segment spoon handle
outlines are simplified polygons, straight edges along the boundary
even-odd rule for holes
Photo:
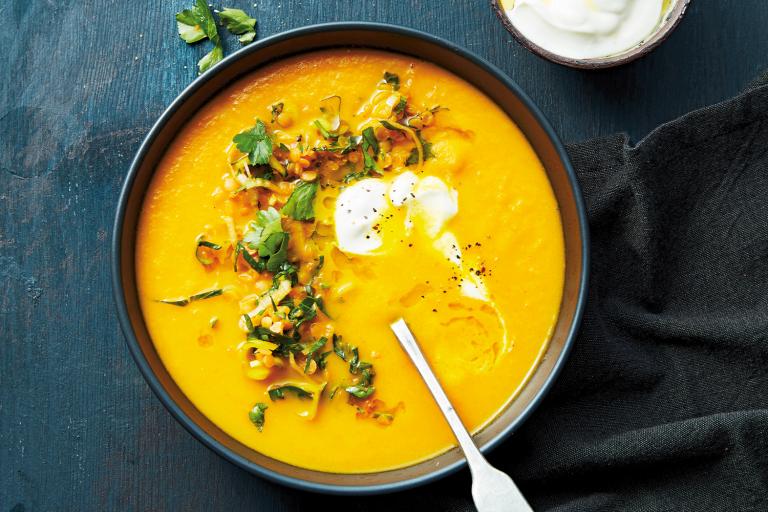
[[[418,370],[458,441],[460,447],[464,453],[473,479],[472,488],[473,498],[479,512],[533,512],[517,487],[509,476],[490,465],[474,443],[472,439],[425,358],[415,338],[402,317],[390,325],[392,330]]]

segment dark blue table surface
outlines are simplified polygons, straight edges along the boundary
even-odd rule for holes
[[[109,240],[118,190],[138,144],[163,109],[196,76],[195,63],[205,50],[183,44],[176,35],[173,14],[193,0],[130,2],[119,0],[2,1],[0,15],[7,28],[1,32],[0,68],[5,76],[0,85],[0,510],[290,510],[341,503],[349,510],[437,510],[469,507],[468,476],[464,472],[435,485],[395,495],[362,499],[320,497],[282,488],[249,475],[209,452],[176,423],[151,393],[126,350],[114,311],[109,273]],[[446,38],[486,58],[513,77],[542,108],[566,143],[625,130],[636,141],[657,125],[700,106],[719,101],[735,94],[768,65],[768,3],[763,0],[695,0],[678,30],[651,56],[619,69],[583,73],[538,60],[510,38],[485,1],[299,0],[230,1],[222,5],[245,8],[259,20],[258,37],[317,22],[360,19],[412,26]],[[530,489],[533,503],[543,490]],[[517,474],[522,486],[526,490],[525,474]],[[238,44],[228,37],[230,51]]]

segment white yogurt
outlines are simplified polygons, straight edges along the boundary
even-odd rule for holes
[[[399,239],[410,234],[415,228],[432,240],[433,248],[459,269],[461,276],[461,290],[464,295],[482,301],[491,302],[482,278],[465,267],[459,242],[454,234],[446,229],[446,225],[459,211],[458,192],[439,178],[432,176],[419,177],[407,170],[389,183],[377,178],[364,179],[344,189],[336,200],[334,216],[337,245],[344,253],[368,256],[380,254],[385,241],[381,229],[377,230],[394,210],[404,209],[405,214],[401,232],[396,227],[389,236]]]
[[[515,0],[506,12],[513,26],[532,42],[550,52],[567,58],[584,59],[604,57],[616,54],[640,44],[650,36],[660,23],[664,0]]]

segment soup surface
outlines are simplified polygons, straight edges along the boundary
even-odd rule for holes
[[[346,473],[380,471],[419,462],[454,446],[454,440],[431,397],[388,327],[397,317],[405,317],[468,429],[478,431],[513,399],[539,361],[557,319],[564,278],[564,251],[559,212],[542,165],[520,130],[492,101],[461,79],[432,64],[396,54],[350,49],[306,54],[270,65],[235,83],[199,111],[166,151],[145,199],[137,239],[137,275],[142,308],[150,334],[166,367],[181,389],[206,416],[239,441],[271,457],[306,468]]]

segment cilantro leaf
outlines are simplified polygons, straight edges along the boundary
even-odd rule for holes
[[[399,75],[385,71],[384,76],[384,81],[390,85],[396,91],[400,89],[400,80]]]
[[[186,15],[187,11],[183,11],[176,15],[178,32],[181,39],[190,44],[194,43],[206,38],[207,36],[196,20]]]
[[[313,219],[315,214],[313,204],[318,188],[318,184],[314,182],[299,181],[285,204],[281,210],[282,213],[296,220],[304,221]]]
[[[271,272],[279,272],[283,263],[287,260],[287,254],[289,234],[282,229],[280,213],[272,207],[267,210],[262,210],[258,212],[256,220],[248,223],[242,242],[249,248],[257,251],[261,261],[266,269]],[[258,261],[255,267],[249,260],[250,265],[255,268],[261,266]],[[243,251],[244,256],[248,251]]]
[[[248,223],[243,240],[251,249],[259,249],[260,244],[272,234],[283,232],[280,213],[272,207],[265,210],[259,210],[256,220]]]
[[[224,8],[218,15],[224,23],[225,27],[233,34],[240,36],[239,41],[243,44],[247,44],[253,41],[256,35],[255,31],[256,19],[249,17],[243,10],[230,8]]]
[[[379,144],[371,127],[369,127],[362,131],[362,150],[364,161],[364,169],[367,171],[371,171],[382,175],[382,171],[378,166],[374,157],[379,154]],[[369,148],[373,150],[373,157],[368,150]]]
[[[278,272],[281,266],[287,259],[287,255],[289,235],[286,231],[279,233],[274,233],[267,238],[260,247],[259,251],[259,255],[262,259],[266,258],[266,269],[270,272]]]
[[[259,118],[255,126],[236,135],[233,140],[239,151],[248,154],[250,165],[264,165],[268,164],[271,156],[272,156],[273,144],[271,137],[267,134],[265,125]]]
[[[199,72],[203,73],[219,62],[223,59],[223,49],[220,45],[216,45],[213,49],[199,60],[198,65]]]
[[[223,59],[223,50],[217,29],[215,20],[205,0],[196,0],[194,7],[182,11],[176,14],[177,26],[180,37],[189,44],[197,42],[207,37],[214,44],[214,48],[202,58],[198,63],[198,69],[201,74]]]

